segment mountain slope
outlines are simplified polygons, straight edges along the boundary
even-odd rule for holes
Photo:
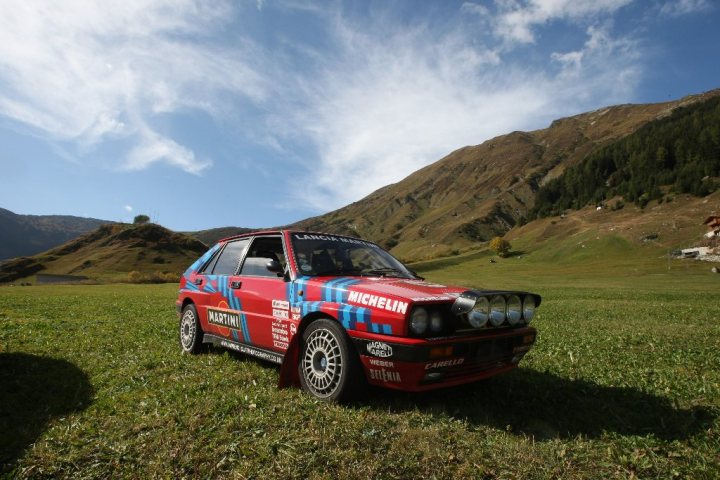
[[[43,253],[30,257],[21,257],[3,263],[0,267],[0,282],[14,281],[38,273],[66,275],[83,275],[95,280],[113,280],[126,279],[129,272],[135,271],[143,273],[161,272],[179,275],[208,248],[203,243],[186,235],[176,233],[155,224],[134,225],[124,224],[104,224],[94,231]]]
[[[461,148],[435,163],[417,171],[398,183],[381,188],[363,199],[333,212],[296,223],[292,227],[356,235],[382,243],[407,260],[430,257],[472,246],[478,242],[506,232],[515,225],[523,223],[529,211],[534,205],[536,193],[540,186],[562,174],[565,169],[578,163],[597,148],[624,137],[651,121],[669,115],[674,109],[720,95],[720,89],[699,95],[691,96],[677,101],[645,105],[619,105],[554,121],[548,128],[529,132],[515,132],[489,140],[480,145]]]
[[[238,227],[220,227],[211,229],[192,232],[182,232],[197,239],[207,245],[214,245],[218,240],[241,234],[252,232],[257,229]]]
[[[107,222],[103,220],[71,216],[49,215],[38,216],[34,215],[19,215],[5,209],[0,208],[0,260],[21,256],[33,255],[44,251],[68,241],[92,230]]]

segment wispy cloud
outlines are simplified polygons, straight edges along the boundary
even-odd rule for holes
[[[664,2],[660,9],[660,13],[667,16],[674,17],[700,12],[708,11],[712,9],[711,3],[707,0],[672,0]]]
[[[299,2],[248,2],[248,10],[268,16],[274,10],[316,17],[313,34],[323,38],[314,42],[302,34],[278,35],[276,48],[244,36],[243,20],[235,3],[192,0],[132,0],[110,3],[67,0],[50,4],[34,0],[0,2],[0,114],[33,127],[40,136],[73,143],[83,155],[110,144],[122,146],[115,167],[137,171],[162,162],[196,175],[211,166],[213,161],[161,127],[168,115],[198,111],[217,117],[238,119],[237,107],[248,107],[255,114],[243,134],[252,141],[287,156],[302,158],[305,175],[288,183],[288,191],[298,192],[297,206],[323,211],[349,203],[434,161],[453,150],[512,130],[538,127],[538,122],[628,97],[639,77],[635,42],[630,39],[613,37],[611,24],[602,18],[626,5],[631,0],[497,0],[494,5],[465,2],[449,28],[426,18],[402,23],[394,22],[391,14],[350,19],[338,4]],[[588,34],[584,42],[550,54],[537,67],[509,58],[513,48],[535,42],[540,26],[558,20],[568,21]],[[225,29],[222,43],[213,33]]]
[[[198,160],[188,148],[156,131],[151,125],[157,114],[197,109],[216,115],[221,111],[221,97],[227,93],[258,102],[266,95],[265,84],[253,65],[252,55],[240,45],[230,50],[214,44],[207,32],[226,21],[231,5],[220,2],[153,0],[129,0],[121,2],[92,2],[73,0],[50,3],[33,0],[8,1],[0,4],[0,113],[35,128],[39,135],[54,139],[78,142],[87,149],[108,138],[127,140],[130,150],[120,156],[119,167],[140,168],[159,161],[172,164],[192,173],[198,173],[211,162]]]
[[[476,144],[494,136],[514,130],[537,127],[539,120],[577,112],[584,107],[626,98],[637,82],[639,73],[634,67],[634,44],[628,40],[612,38],[609,27],[588,27],[586,41],[580,50],[553,54],[552,58],[560,63],[560,69],[533,69],[503,61],[497,51],[473,40],[472,33],[456,30],[441,35],[424,25],[398,32],[370,32],[336,17],[333,35],[340,52],[322,65],[322,75],[306,86],[303,95],[306,103],[299,113],[289,119],[293,124],[291,131],[300,132],[316,147],[319,160],[300,183],[307,186],[298,197],[318,211],[335,208],[356,200],[387,184],[399,181],[410,173],[462,146]]]
[[[125,211],[129,213],[133,211],[133,207],[129,205],[126,205],[123,207]]]
[[[525,44],[536,42],[535,28],[556,20],[580,21],[597,15],[611,13],[632,2],[631,0],[499,0],[496,3],[499,11],[494,26],[494,34],[510,44],[517,43]]]

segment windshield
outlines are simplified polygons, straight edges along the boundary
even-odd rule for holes
[[[297,265],[302,275],[319,276],[357,275],[408,278],[417,278],[404,265],[385,251],[376,245],[362,240],[347,237],[300,233],[292,233],[293,248]]]

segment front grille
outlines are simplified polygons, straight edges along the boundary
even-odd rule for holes
[[[513,336],[509,337],[502,337],[484,340],[476,343],[468,344],[456,344],[454,352],[455,356],[462,356],[466,360],[461,364],[456,366],[435,370],[443,372],[443,380],[479,374],[485,371],[496,368],[501,367],[510,363],[514,355],[514,348],[523,345],[523,336]]]

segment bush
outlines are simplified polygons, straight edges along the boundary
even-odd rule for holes
[[[142,225],[147,223],[150,221],[150,217],[146,215],[142,214],[135,216],[134,219],[133,224],[138,225]]]
[[[495,252],[501,257],[504,258],[508,256],[511,248],[511,243],[501,237],[494,237],[489,244],[489,248]]]

